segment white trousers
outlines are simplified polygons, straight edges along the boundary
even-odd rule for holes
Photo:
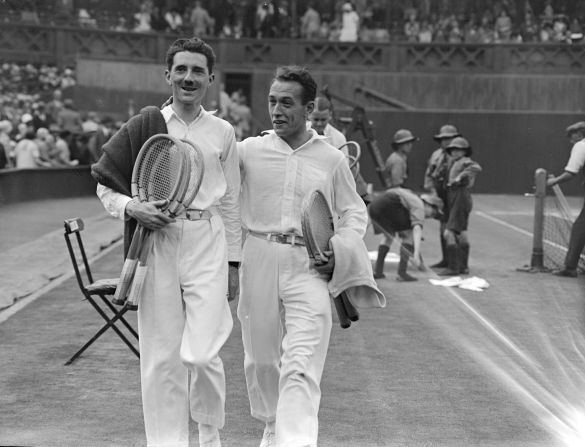
[[[154,245],[149,261],[149,269],[138,311],[138,320],[142,394],[145,428],[148,446],[188,447],[189,410],[194,421],[222,428],[224,424],[225,384],[224,368],[218,353],[231,332],[233,323],[227,299],[227,246],[223,223],[220,216],[214,215],[211,220],[191,221],[180,219],[153,233]]]
[[[271,242],[249,235],[244,244],[238,317],[241,322],[245,358],[244,365],[252,416],[265,422],[276,421],[276,446],[281,447],[316,446],[318,434],[318,413],[321,395],[320,384],[328,347],[331,328],[331,306],[326,280],[314,270],[309,268],[309,260],[305,247]]]

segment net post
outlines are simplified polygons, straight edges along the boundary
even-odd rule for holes
[[[533,243],[531,259],[531,269],[541,271],[546,270],[544,264],[543,236],[544,220],[544,207],[546,195],[546,189],[547,171],[542,168],[538,168],[535,172],[534,216],[533,227]]]

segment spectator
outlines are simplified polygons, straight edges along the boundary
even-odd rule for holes
[[[73,166],[79,163],[77,160],[71,160],[71,156],[69,146],[67,142],[71,135],[69,131],[60,129],[57,125],[53,125],[50,130],[55,138],[55,149],[51,156],[52,161],[55,166]]]
[[[339,41],[346,42],[354,42],[358,40],[359,22],[359,16],[354,10],[353,5],[349,2],[345,2],[342,7],[342,21],[341,28],[339,36]]]
[[[300,30],[301,38],[309,40],[315,40],[319,38],[319,32],[321,24],[321,20],[319,12],[314,8],[314,4],[312,1],[308,3],[307,9],[304,14],[301,18],[301,25]]]
[[[523,42],[533,43],[534,42],[538,42],[539,38],[539,29],[537,24],[531,11],[527,11],[525,14],[523,23],[521,25],[520,30],[520,34]]]
[[[192,32],[193,36],[200,37],[207,36],[210,32],[213,27],[214,22],[206,9],[201,6],[201,1],[195,1],[195,5],[192,11],[191,10],[190,21],[193,29]]]
[[[60,86],[63,89],[70,87],[76,86],[76,82],[73,69],[69,67],[66,67],[63,73]]]
[[[507,13],[505,9],[502,9],[495,23],[495,43],[506,43],[511,40],[512,28],[512,21],[510,17]]]
[[[152,18],[150,4],[144,0],[140,5],[140,9],[134,16],[136,24],[134,31],[139,32],[148,32],[152,31],[151,22]]]
[[[560,15],[556,15],[553,21],[552,30],[553,31],[552,38],[553,42],[562,43],[570,42],[570,35],[568,29],[567,19],[565,15],[558,14]]]
[[[167,23],[163,14],[160,8],[156,5],[152,7],[150,23],[151,29],[157,32],[164,32],[167,27]]]
[[[479,39],[479,43],[485,44],[494,43],[494,30],[491,24],[488,16],[484,15],[481,20],[480,25],[478,29]]]
[[[418,35],[418,41],[421,43],[431,43],[433,40],[433,28],[429,21],[425,19],[421,23],[421,24]]]
[[[254,37],[254,23],[255,5],[252,1],[242,6],[243,10],[243,17],[242,22],[248,23],[242,23],[239,27],[237,22],[238,14],[233,0],[213,0],[209,13],[213,21],[213,26],[210,32],[216,36],[221,37],[237,37],[242,34],[244,28],[248,28],[246,37]]]
[[[39,156],[41,160],[45,162],[52,166],[51,159],[51,153],[53,150],[52,142],[50,139],[50,134],[48,129],[44,127],[36,129],[36,137],[34,141],[37,145],[39,152]]]
[[[167,26],[167,30],[174,33],[180,33],[182,28],[183,24],[182,16],[179,11],[176,7],[172,7],[164,16]]]
[[[121,32],[125,32],[129,31],[126,18],[120,15],[121,16],[118,16],[117,22],[113,29],[115,31]]]
[[[417,19],[416,15],[416,11],[412,11],[408,16],[407,20],[404,26],[404,34],[408,42],[417,42],[419,37],[420,29],[420,25]]]
[[[53,92],[51,101],[46,105],[46,111],[52,123],[56,123],[60,112],[63,108],[62,93],[60,89],[58,89]]]
[[[78,11],[78,23],[80,27],[91,28],[95,28],[97,27],[97,23],[96,21],[85,8],[80,8]]]
[[[459,44],[463,42],[463,32],[460,27],[459,23],[456,17],[454,15],[451,17],[447,39],[449,43],[455,44]]]
[[[35,141],[35,132],[31,125],[26,131],[23,138],[17,143],[14,149],[14,156],[16,168],[21,169],[27,169],[45,166],[47,167],[51,165],[40,158],[40,154],[38,146]]]
[[[10,137],[13,127],[10,121],[6,120],[2,120],[0,123],[0,143],[2,151],[4,154],[3,158],[7,159],[4,168],[9,168],[14,166],[11,159],[10,155],[13,149],[15,144]]]
[[[580,23],[578,18],[574,17],[576,18],[573,18],[570,25],[569,30],[570,39],[572,43],[577,43],[583,40],[583,31]]]
[[[57,123],[61,129],[68,130],[72,134],[78,134],[82,133],[83,129],[83,125],[80,113],[74,108],[73,100],[68,98],[64,100],[63,105],[63,109],[58,113]]]

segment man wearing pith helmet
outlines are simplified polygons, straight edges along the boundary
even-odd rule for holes
[[[412,149],[414,142],[419,139],[414,136],[410,130],[404,129],[400,129],[394,134],[392,142],[393,151],[386,161],[384,169],[386,175],[389,180],[391,188],[398,187],[403,187],[408,175],[407,158]],[[390,233],[385,232],[383,240],[378,247],[378,254],[374,269],[374,279],[385,278],[383,271],[386,257],[390,249],[393,238]],[[404,269],[399,269],[398,279],[404,281],[413,281],[417,278],[412,277],[406,273],[406,266],[408,262],[408,258],[413,251],[412,240],[403,236],[400,253],[401,259],[400,263],[404,265]],[[380,232],[379,228],[375,228],[376,233]]]
[[[424,188],[442,199],[447,207],[447,188],[449,161],[449,154],[445,151],[453,139],[461,135],[456,127],[450,124],[445,124],[440,128],[438,133],[432,138],[439,143],[440,147],[435,150],[429,158],[424,180]],[[449,213],[447,209],[445,209],[444,217],[440,220],[440,234],[442,258],[439,262],[431,266],[431,268],[447,268],[446,242],[444,238],[444,234],[446,219]]]

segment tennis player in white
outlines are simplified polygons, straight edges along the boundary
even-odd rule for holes
[[[229,270],[230,295],[236,295],[241,247],[241,233],[239,208],[240,176],[234,131],[230,124],[203,109],[201,103],[213,78],[214,53],[209,45],[197,38],[176,40],[167,53],[166,79],[172,90],[172,103],[160,109],[149,107],[132,119],[104,146],[104,154],[91,171],[99,183],[98,194],[106,209],[113,215],[130,222],[135,221],[153,230],[154,245],[149,261],[149,268],[138,310],[142,395],[147,446],[189,447],[189,415],[198,422],[200,446],[220,447],[219,429],[224,426],[225,386],[224,368],[218,353],[231,332],[233,323],[227,298]],[[156,133],[167,133],[179,139],[189,139],[203,151],[205,162],[205,173],[199,193],[187,211],[173,220],[160,213],[161,202],[139,203],[129,197],[130,175],[137,152],[145,139]]]
[[[318,435],[318,413],[321,395],[320,383],[326,357],[332,323],[330,298],[327,286],[327,277],[310,265],[307,252],[303,244],[301,224],[301,204],[306,194],[317,187],[324,193],[335,215],[340,219],[337,223],[338,229],[355,232],[361,237],[365,234],[368,216],[364,203],[356,192],[355,183],[345,156],[312,129],[307,129],[306,122],[314,106],[316,85],[308,70],[298,67],[280,67],[270,87],[268,107],[274,131],[259,137],[251,137],[238,144],[242,177],[241,211],[243,225],[248,231],[243,249],[241,273],[241,291],[238,311],[245,353],[245,371],[252,416],[266,424],[261,445],[285,447],[316,446]]]

